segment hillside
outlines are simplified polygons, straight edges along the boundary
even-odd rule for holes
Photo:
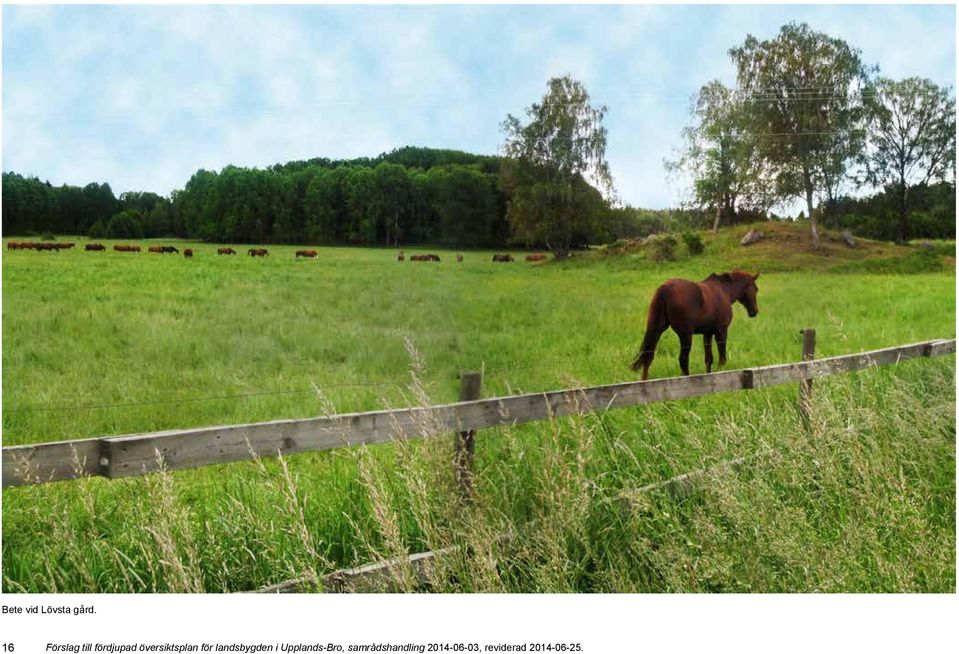
[[[849,248],[843,242],[838,231],[820,228],[822,250],[812,248],[808,222],[763,221],[759,223],[722,228],[718,232],[698,231],[705,247],[700,255],[691,255],[678,234],[673,234],[675,260],[701,260],[704,268],[777,271],[812,270],[827,272],[860,272],[895,273],[930,272],[955,268],[955,241],[916,242],[906,246],[856,237],[856,248]],[[657,266],[663,262],[653,261],[656,242],[669,236],[655,235],[649,238],[614,244],[597,250],[596,257],[612,267],[652,265]],[[740,246],[741,239],[751,228],[763,232],[763,240],[748,246]]]

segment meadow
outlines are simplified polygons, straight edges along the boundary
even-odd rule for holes
[[[3,494],[3,587],[5,591],[240,591],[409,552],[462,544],[471,556],[449,561],[433,591],[955,591],[955,442],[954,357],[825,379],[816,385],[814,422],[808,434],[797,421],[794,387],[708,397],[480,433],[477,442],[477,503],[467,511],[457,504],[450,463],[452,438],[343,450],[114,481],[100,479],[7,490]],[[269,246],[269,258],[218,257],[212,244],[193,244],[196,257],[81,251],[48,252],[3,253],[3,445],[307,416],[456,400],[459,372],[482,369],[484,396],[634,380],[628,365],[640,345],[651,291],[670,276],[697,279],[735,267],[760,272],[759,317],[750,320],[738,306],[728,339],[731,369],[799,359],[801,327],[817,328],[819,357],[955,335],[955,250],[903,248],[868,242],[851,251],[829,242],[825,253],[809,253],[798,230],[782,225],[773,239],[748,249],[734,245],[741,229],[708,236],[704,254],[656,264],[641,253],[613,256],[589,252],[564,262],[492,264],[489,251],[440,252],[442,263],[396,262],[396,249],[322,248],[316,260],[294,260],[294,246]],[[713,479],[690,497],[651,492],[644,505],[624,513],[614,499],[619,492],[740,456],[756,456],[755,466]],[[678,343],[671,331],[662,340],[650,376],[676,376]],[[690,356],[692,373],[704,372],[701,338]],[[411,580],[399,578],[399,589],[413,590]]]

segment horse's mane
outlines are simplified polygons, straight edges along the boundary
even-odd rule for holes
[[[705,279],[702,281],[716,281],[724,283],[734,283],[742,280],[745,278],[754,278],[749,273],[737,270],[732,270],[734,271],[723,273],[712,273]]]
[[[704,281],[718,281],[728,283],[732,283],[733,279],[730,273],[724,273],[718,274],[714,272],[709,275]]]

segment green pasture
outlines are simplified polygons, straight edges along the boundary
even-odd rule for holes
[[[955,455],[954,358],[855,374],[817,384],[818,440],[801,437],[794,409],[796,388],[717,396],[482,433],[477,442],[478,503],[467,513],[457,507],[448,468],[449,440],[329,452],[110,482],[99,479],[3,491],[3,590],[97,591],[240,590],[401,553],[465,542],[489,555],[463,563],[448,590],[555,591],[793,590],[874,591],[955,590]],[[698,278],[733,267],[761,270],[758,318],[737,307],[729,338],[729,368],[798,360],[801,327],[817,328],[817,356],[840,354],[955,335],[955,259],[943,252],[875,245],[873,251],[819,255],[777,249],[738,249],[733,233],[708,238],[704,255],[655,264],[641,253],[619,256],[585,253],[565,262],[493,264],[488,251],[440,252],[441,263],[398,262],[391,249],[321,248],[316,260],[295,260],[295,246],[269,246],[269,258],[216,256],[216,245],[193,243],[194,256],[135,254],[76,250],[52,252],[3,251],[3,445],[386,408],[456,399],[459,371],[483,369],[486,396],[634,380],[628,366],[643,335],[648,300],[657,285],[670,277]],[[627,517],[611,508],[615,493],[730,458],[774,451],[761,459],[769,473],[741,472],[697,498],[650,497],[650,506]],[[655,378],[678,375],[676,336],[667,331],[650,372]],[[704,372],[702,341],[695,339],[691,372]],[[501,551],[502,531],[522,535]]]

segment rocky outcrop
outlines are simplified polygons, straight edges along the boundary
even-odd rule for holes
[[[745,246],[753,244],[763,239],[763,233],[759,231],[753,229],[748,232],[742,239],[740,242],[740,246]]]

